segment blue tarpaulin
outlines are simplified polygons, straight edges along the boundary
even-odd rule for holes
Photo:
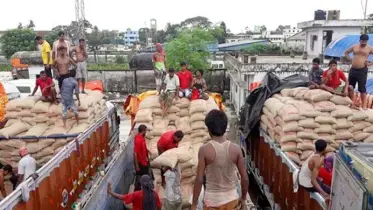
[[[373,78],[369,79],[368,78],[366,85],[366,89],[368,94],[373,94]]]
[[[360,36],[361,35],[348,35],[341,37],[331,42],[326,48],[323,55],[336,58],[341,58],[339,57],[344,56],[345,51],[353,45],[358,44],[359,44]],[[373,46],[373,34],[368,34],[369,36],[369,40],[368,44]],[[368,59],[369,61],[373,61],[373,55],[370,55]],[[353,57],[352,53],[351,52],[351,57]]]

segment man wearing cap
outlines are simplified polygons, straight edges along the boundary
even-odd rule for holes
[[[360,93],[362,104],[362,108],[365,109],[367,108],[366,91],[366,87],[368,68],[369,66],[373,65],[372,62],[368,61],[368,57],[373,53],[373,48],[368,45],[369,36],[366,34],[362,34],[360,37],[360,42],[358,45],[354,45],[348,49],[345,53],[346,60],[350,62],[352,59],[352,64],[351,68],[349,72],[348,80],[349,84],[354,88],[358,83],[358,90]],[[350,53],[353,53],[353,58],[350,57]]]

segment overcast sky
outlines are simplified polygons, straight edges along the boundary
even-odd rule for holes
[[[122,31],[128,28],[135,30],[145,26],[146,21],[149,25],[149,20],[154,17],[158,22],[158,28],[164,28],[167,22],[178,23],[187,18],[198,16],[204,16],[208,18],[213,22],[224,21],[231,31],[236,33],[243,32],[246,26],[252,28],[256,25],[265,25],[270,29],[275,29],[279,24],[296,26],[298,22],[308,21],[313,19],[314,11],[318,9],[329,10],[335,9],[341,11],[341,19],[361,19],[363,15],[361,4],[361,0],[235,0],[231,1],[215,0],[187,0],[189,1],[165,0],[154,1],[148,0],[134,0],[130,1],[122,0],[85,0],[85,7],[86,19],[101,29],[118,30]],[[4,30],[17,27],[19,21],[26,25],[30,19],[34,21],[37,30],[48,30],[57,25],[64,24],[68,24],[75,19],[75,0],[1,0],[0,3],[2,10],[0,14],[0,30]],[[373,1],[369,0],[367,14],[373,13]],[[50,8],[50,13],[46,12],[45,8]]]

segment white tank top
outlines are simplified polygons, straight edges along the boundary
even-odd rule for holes
[[[314,153],[303,163],[303,164],[299,173],[299,184],[304,187],[310,188],[313,187],[312,182],[311,183],[312,172],[309,168],[308,164],[310,159],[313,157]]]

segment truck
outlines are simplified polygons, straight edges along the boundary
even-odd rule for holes
[[[318,193],[310,193],[301,188],[295,194],[293,187],[293,173],[299,172],[300,167],[291,160],[279,147],[276,142],[267,132],[260,128],[259,123],[265,100],[274,94],[285,88],[293,88],[303,86],[308,83],[308,78],[304,78],[299,75],[290,76],[281,80],[273,73],[268,73],[261,82],[261,86],[251,92],[246,101],[245,105],[241,107],[239,121],[240,139],[240,143],[243,148],[246,148],[247,163],[248,172],[255,180],[258,185],[262,195],[265,197],[272,209],[291,209],[316,210],[327,209],[326,203],[323,197]]]

